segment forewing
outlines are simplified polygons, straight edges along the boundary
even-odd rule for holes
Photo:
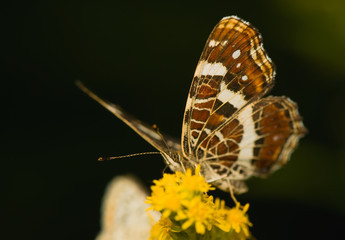
[[[263,49],[262,38],[258,31],[248,23],[236,17],[233,16],[224,18],[218,23],[210,35],[208,39],[198,64],[196,70],[187,100],[186,108],[184,118],[182,137],[182,144],[183,152],[185,157],[195,157],[204,153],[197,153],[197,148],[207,136],[247,104],[261,97],[270,90],[273,85],[273,80],[275,72],[273,64]]]
[[[159,151],[161,152],[165,152],[169,150],[180,151],[181,149],[180,145],[180,141],[172,137],[162,134],[162,136],[159,135],[156,129],[152,126],[148,124],[144,123],[131,115],[122,110],[120,106],[110,103],[102,99],[83,85],[79,80],[76,84],[82,90],[92,98],[106,108],[130,127],[142,137]]]
[[[297,105],[288,98],[284,97],[269,97],[253,102],[245,107],[235,117],[221,125],[213,133],[208,136],[199,147],[206,154],[201,161],[205,161],[220,175],[229,175],[239,173],[238,177],[244,179],[250,177],[251,175],[264,176],[277,169],[282,165],[286,163],[289,157],[299,140],[307,131],[303,124],[297,109]],[[230,167],[236,172],[231,172]],[[236,175],[231,177],[236,179]],[[235,168],[233,164],[237,165]]]

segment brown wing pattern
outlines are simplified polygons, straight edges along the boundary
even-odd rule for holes
[[[275,72],[274,66],[264,49],[262,43],[262,38],[258,31],[248,23],[236,17],[228,17],[221,20],[213,30],[207,42],[198,64],[188,96],[184,118],[182,137],[182,149],[185,158],[194,160],[206,166],[208,179],[223,190],[227,190],[228,184],[225,179],[229,179],[236,193],[245,191],[243,180],[253,175],[264,176],[278,168],[287,161],[298,141],[306,132],[297,109],[296,104],[286,97],[269,97],[261,99],[273,87]]]
[[[230,176],[235,171],[240,174],[240,178],[246,179],[252,175],[263,176],[277,169],[282,165],[286,163],[289,157],[297,143],[299,138],[305,134],[306,130],[302,123],[301,118],[297,110],[297,105],[289,99],[285,97],[267,97],[245,106],[238,115],[219,127],[203,141],[203,145],[198,146],[207,155],[200,160],[208,163],[216,174]]]
[[[205,139],[221,125],[228,121],[242,108],[247,104],[252,101],[259,98],[269,91],[273,84],[273,80],[275,72],[273,64],[263,49],[262,40],[261,36],[256,29],[246,22],[236,17],[228,17],[221,20],[216,26],[209,37],[198,64],[193,80],[187,101],[184,119],[182,138],[182,145],[184,156],[188,158],[201,158],[206,155],[199,146],[206,144]]]
[[[297,109],[297,104],[287,97],[274,97],[270,96],[259,101],[253,105],[253,114],[252,118],[255,124],[255,130],[258,137],[255,142],[253,163],[255,166],[255,175],[264,176],[277,169],[288,161],[291,154],[298,143],[299,138],[306,134],[307,130],[304,125]]]

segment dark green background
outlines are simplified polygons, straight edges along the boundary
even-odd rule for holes
[[[113,176],[128,173],[135,174],[147,185],[160,176],[164,165],[161,157],[155,155],[121,159],[100,163],[96,161],[99,156],[114,156],[154,150],[121,122],[75,87],[74,81],[79,78],[88,86],[106,99],[117,103],[141,119],[151,124],[155,123],[164,131],[176,137],[180,136],[185,101],[197,62],[207,38],[214,25],[224,16],[237,15],[257,26],[264,38],[265,48],[277,66],[276,84],[272,95],[286,95],[298,102],[300,111],[310,132],[301,142],[288,165],[265,180],[253,179],[249,181],[250,191],[239,197],[241,203],[251,203],[249,214],[254,226],[251,230],[258,239],[329,239],[337,234],[342,238],[345,221],[345,108],[345,2],[339,0],[237,1],[228,1],[140,2],[96,1],[21,1],[15,1],[1,8],[3,49],[1,53],[5,63],[1,76],[0,101],[2,124],[1,165],[4,187],[2,217],[5,221],[1,235],[9,235],[11,239],[93,239],[99,230],[99,211],[103,190]],[[217,196],[229,199],[228,195],[216,192]]]

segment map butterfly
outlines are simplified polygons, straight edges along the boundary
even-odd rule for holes
[[[197,164],[201,164],[201,172],[206,180],[222,190],[238,193],[243,193],[248,189],[243,181],[252,176],[264,177],[276,170],[287,162],[298,141],[307,131],[303,124],[295,103],[287,97],[263,96],[268,93],[274,84],[275,68],[273,63],[264,50],[260,33],[249,23],[235,16],[224,17],[215,27],[208,39],[197,66],[188,96],[184,115],[181,141],[158,132],[156,128],[140,121],[125,112],[117,105],[104,101],[79,82],[77,83],[81,89],[123,121],[159,151],[164,158],[168,166],[174,171],[184,171],[185,167],[194,168]]]

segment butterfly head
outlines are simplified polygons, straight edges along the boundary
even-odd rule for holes
[[[184,159],[182,153],[183,152],[175,151],[167,151],[165,152],[161,152],[161,154],[165,160],[166,162],[166,163],[172,171],[177,172],[175,171],[184,172],[188,168],[195,169],[195,168],[197,164],[195,162],[195,165],[192,161]]]

